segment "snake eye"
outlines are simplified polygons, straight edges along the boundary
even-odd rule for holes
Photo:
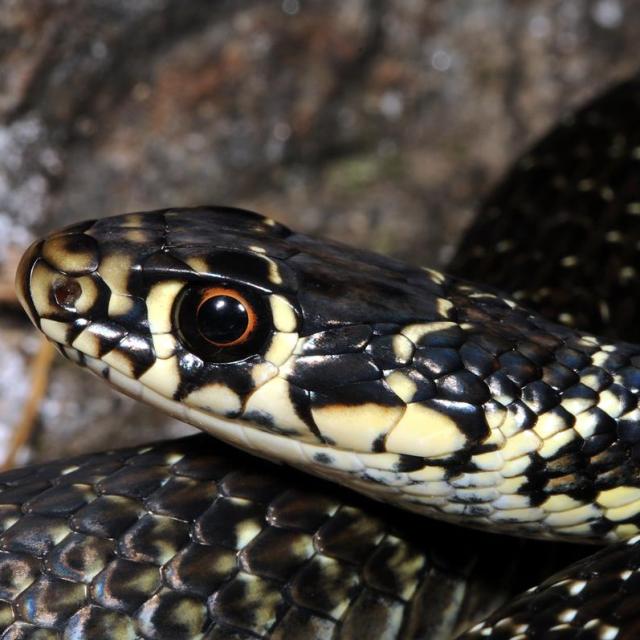
[[[220,347],[228,347],[240,344],[249,338],[251,333],[255,327],[257,319],[251,304],[237,291],[224,288],[214,288],[206,292],[196,311],[196,323],[201,335],[213,345]]]
[[[266,302],[257,292],[243,288],[223,286],[216,286],[205,288],[186,288],[178,297],[176,304],[175,323],[181,339],[187,348],[204,360],[216,362],[231,362],[241,360],[260,352],[271,330],[271,319]]]

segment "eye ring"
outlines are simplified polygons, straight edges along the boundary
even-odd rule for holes
[[[274,326],[269,303],[265,295],[249,287],[221,282],[214,285],[195,287],[189,284],[178,295],[174,304],[173,317],[173,325],[179,339],[189,351],[204,361],[215,363],[228,363],[241,361],[262,353],[266,350]]]
[[[218,301],[223,301],[227,299],[235,301],[239,307],[243,310],[246,315],[246,326],[239,336],[234,339],[226,341],[220,341],[208,338],[205,332],[201,331],[203,337],[217,347],[223,348],[227,348],[242,344],[248,339],[255,328],[257,323],[257,317],[253,307],[241,293],[235,289],[224,287],[215,287],[206,290],[196,310],[196,321],[200,316],[202,311],[213,301],[218,309],[222,306]],[[226,305],[229,303],[222,303]]]

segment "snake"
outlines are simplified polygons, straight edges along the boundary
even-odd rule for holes
[[[495,287],[295,232],[259,214],[221,206],[127,214],[72,225],[33,244],[21,261],[16,280],[19,298],[32,321],[67,357],[127,393],[267,461],[253,462],[205,436],[61,461],[1,474],[0,614],[7,638],[231,638],[433,637],[453,630],[444,602],[432,606],[443,580],[434,579],[434,563],[419,545],[434,524],[426,516],[457,525],[523,537],[608,544],[606,549],[536,587],[468,631],[464,638],[633,638],[635,620],[633,603],[639,522],[640,345],[585,330],[578,313],[540,314],[517,286],[509,296]],[[632,81],[585,110],[583,119],[595,127],[602,110],[638,89]],[[492,249],[481,222],[465,255],[480,262]],[[293,472],[292,467],[375,500],[371,503]],[[533,291],[533,302],[556,303],[549,286]],[[583,193],[594,193],[601,175],[578,183]],[[560,244],[565,269],[581,264],[578,255],[567,256]],[[616,312],[600,303],[596,309],[601,322]],[[501,211],[494,207],[487,219],[495,230]],[[598,186],[597,196],[608,203],[615,198]],[[548,158],[544,142],[535,157]],[[501,253],[520,251],[513,241]]]

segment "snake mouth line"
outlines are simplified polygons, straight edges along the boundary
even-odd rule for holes
[[[365,472],[366,466],[359,458],[357,453],[348,451],[331,449],[329,457],[326,447],[312,445],[274,433],[267,432],[256,424],[216,416],[167,398],[147,387],[139,381],[128,377],[110,365],[101,360],[58,342],[53,343],[64,357],[89,370],[95,375],[108,381],[114,387],[126,395],[154,407],[175,418],[199,428],[228,443],[259,457],[278,463],[284,462],[297,468],[307,469],[311,467],[316,475],[328,477],[344,473],[356,474]]]

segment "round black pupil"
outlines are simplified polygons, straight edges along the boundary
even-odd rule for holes
[[[222,345],[233,342],[242,336],[247,328],[249,320],[248,314],[243,304],[232,296],[218,295],[208,299],[199,307],[197,318],[198,327],[201,334],[209,341]]]

